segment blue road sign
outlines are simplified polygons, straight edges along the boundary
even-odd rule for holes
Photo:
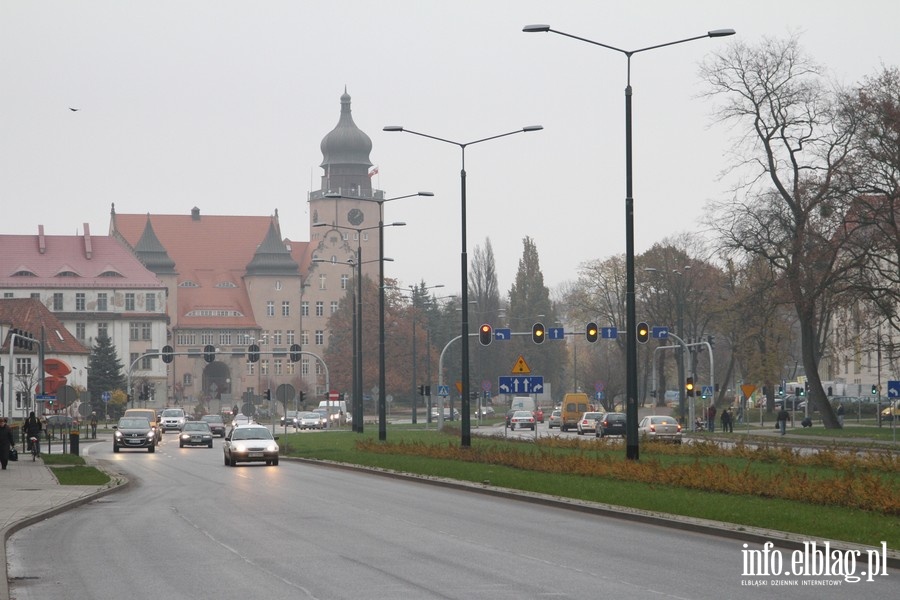
[[[507,328],[501,329],[494,329],[494,339],[502,341],[511,340],[511,329]]]
[[[891,399],[896,399],[900,398],[900,380],[887,380],[888,397]]]
[[[702,396],[712,396],[713,392],[713,390],[712,386],[706,385],[702,387],[701,392]]]
[[[56,396],[54,395],[43,395],[37,394],[39,395],[35,395],[35,400],[38,401],[45,401],[56,400]]]
[[[509,394],[512,393],[522,393],[527,394],[543,392],[543,376],[501,376],[499,379],[499,389],[501,393]]]
[[[547,328],[547,335],[548,339],[555,340],[561,340],[565,338],[565,333],[563,327],[558,327],[554,328]]]
[[[601,339],[616,339],[618,335],[617,327],[601,327]]]
[[[668,339],[668,327],[664,326],[653,326],[651,332],[651,334],[654,339]]]
[[[449,395],[449,385],[441,385],[439,386],[438,387],[438,396],[443,397],[448,397]]]

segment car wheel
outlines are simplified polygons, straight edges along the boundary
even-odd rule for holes
[[[510,429],[512,430],[510,431],[515,431],[515,424],[511,424]]]
[[[155,446],[151,444],[148,448],[148,453],[155,453]]]
[[[279,460],[280,459],[277,458],[273,459],[272,464],[274,466],[278,466],[279,462]]]
[[[230,462],[227,455],[224,455],[224,465],[226,466],[230,466]]]
[[[208,444],[208,448],[213,448],[213,443],[211,440]]]
[[[115,443],[113,447],[113,452],[115,453],[119,453],[120,449],[119,448]]]
[[[579,435],[583,435],[584,433],[584,431],[583,430],[579,428],[577,431],[578,436]]]
[[[180,442],[179,444],[179,448],[183,448],[184,446],[184,444]]]

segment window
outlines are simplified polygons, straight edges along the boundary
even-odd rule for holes
[[[98,337],[108,337],[108,323],[104,322],[97,323],[98,333],[97,333]]]
[[[349,277],[347,274],[343,274],[342,273],[341,278],[340,286],[342,290],[346,290],[348,286]]]
[[[275,371],[274,375],[278,376],[283,374],[283,361],[280,359],[275,359],[274,362]]]
[[[286,374],[289,375],[294,375],[295,373],[295,363],[288,361],[286,367]]]
[[[15,401],[16,409],[23,409],[28,406],[29,400],[29,395],[27,392],[17,391],[15,393]]]
[[[85,293],[76,293],[76,311],[85,311]]]
[[[3,294],[3,298],[7,299],[9,298],[13,298],[14,296],[12,292],[4,292]]]
[[[280,330],[275,330],[273,334],[273,345],[277,346],[281,346],[282,344],[282,331]]]
[[[271,300],[266,302],[266,316],[270,317],[274,317],[275,315],[275,305],[274,301],[271,301]]]
[[[323,345],[324,343],[324,331],[322,330],[316,330],[315,335],[315,344],[318,345]]]
[[[86,324],[82,322],[83,323],[75,323],[75,336],[79,341],[84,342],[86,335]]]
[[[281,280],[276,280],[275,285],[275,290],[278,291],[282,290],[283,288],[283,284]]]
[[[193,380],[193,375],[190,373],[185,373],[183,376],[183,386],[186,387],[192,386]]]
[[[286,342],[289,346],[294,344],[295,342],[295,334],[294,330],[287,330],[286,335]]]
[[[324,302],[322,301],[318,301],[316,302],[315,311],[315,315],[319,317],[324,316]]]
[[[339,305],[338,301],[331,301],[330,306],[330,314],[334,315],[338,310]]]
[[[197,345],[197,337],[196,332],[190,331],[178,331],[176,335],[176,345],[181,346],[190,346]]]
[[[260,373],[263,377],[269,374],[269,361],[267,360],[261,360],[259,364],[260,364]]]
[[[132,366],[130,365],[134,365],[140,355],[137,353],[131,353],[130,352],[128,365],[126,365],[126,370]]]
[[[145,306],[147,312],[156,312],[156,298],[155,294],[149,293],[145,295]]]
[[[255,373],[255,363],[249,362],[247,364],[247,374],[252,377]]]
[[[303,376],[305,376],[309,375],[309,359],[305,357],[304,356],[301,360],[301,372]]]
[[[232,345],[233,333],[232,331],[223,331],[219,333],[219,345]]]
[[[106,293],[98,293],[97,298],[97,311],[104,312],[108,310],[108,299]]]
[[[282,302],[282,316],[285,317],[289,317],[290,315],[290,301],[286,300]]]
[[[16,357],[16,364],[15,368],[16,375],[25,376],[30,375],[32,371],[31,362],[31,357],[24,357],[22,358]]]
[[[33,292],[31,293],[30,294],[30,298],[33,299],[40,300],[40,293],[38,292]]]
[[[309,315],[309,302],[305,300],[301,302],[301,316],[306,317],[310,316]]]
[[[152,336],[152,324],[149,322],[131,322],[129,325],[129,340],[134,341],[141,340],[146,341],[150,341]]]
[[[320,274],[319,275],[319,289],[321,290],[325,290],[326,288],[326,274],[322,273]]]
[[[301,332],[301,346],[305,346],[309,345],[309,333],[306,329]]]
[[[53,311],[62,311],[64,306],[63,299],[63,293],[53,293]]]
[[[214,332],[210,331],[202,331],[200,335],[200,344],[205,345],[209,345],[214,344]]]
[[[140,364],[141,364],[140,368],[147,371],[152,370],[152,357],[146,356],[141,359]]]
[[[261,332],[261,340],[259,341],[259,345],[263,346],[268,345],[269,341],[270,332],[267,330],[265,330]]]
[[[125,293],[125,311],[135,311],[135,294],[131,292],[127,292],[129,293]]]

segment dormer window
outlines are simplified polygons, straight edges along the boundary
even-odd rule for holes
[[[178,287],[189,288],[195,288],[199,287],[199,285],[193,281],[189,280],[187,280],[178,284]]]

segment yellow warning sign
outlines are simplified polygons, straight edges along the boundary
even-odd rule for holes
[[[743,393],[746,398],[750,398],[757,388],[757,386],[750,384],[742,384],[741,387]]]
[[[530,368],[525,361],[523,356],[520,355],[517,360],[512,370],[512,374],[528,374],[531,372]]]

